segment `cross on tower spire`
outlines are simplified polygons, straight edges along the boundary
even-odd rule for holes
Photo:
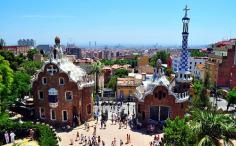
[[[185,17],[187,17],[187,12],[190,10],[187,5],[186,6],[183,10],[184,12],[185,10]]]

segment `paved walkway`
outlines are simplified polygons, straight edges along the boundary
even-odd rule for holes
[[[123,126],[122,129],[119,129],[118,124],[114,125],[112,125],[110,119],[107,123],[107,125],[106,129],[100,129],[100,122],[97,124],[93,121],[88,123],[90,126],[94,125],[97,125],[97,135],[101,137],[101,140],[104,140],[106,146],[111,146],[112,141],[115,137],[116,139],[116,146],[119,146],[120,144],[120,138],[125,144],[126,142],[126,134],[130,134],[131,138],[131,143],[125,146],[147,146],[151,145],[148,143],[153,140],[154,136],[148,135],[146,133],[136,132],[131,130],[129,126],[126,130]],[[58,136],[62,139],[60,143],[58,144],[61,146],[66,146],[70,145],[70,139],[71,137],[74,141],[74,145],[81,145],[78,141],[76,142],[75,143],[76,133],[78,130],[79,134],[82,134],[86,136],[90,136],[91,137],[93,132],[93,128],[94,127],[90,127],[90,131],[87,132],[84,128],[84,126],[82,125],[78,127],[69,132],[62,132],[58,133]]]

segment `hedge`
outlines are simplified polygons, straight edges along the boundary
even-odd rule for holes
[[[58,142],[54,133],[50,128],[49,126],[41,124],[37,124],[29,122],[27,122],[21,123],[12,121],[7,119],[3,120],[3,118],[4,117],[0,116],[0,137],[0,145],[6,144],[5,143],[4,135],[5,131],[9,131],[7,132],[13,131],[16,135],[16,139],[21,139],[29,136],[29,130],[30,128],[34,129],[35,133],[35,138],[38,142],[40,146],[57,146],[58,144]]]

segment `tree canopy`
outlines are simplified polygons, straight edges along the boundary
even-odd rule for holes
[[[230,90],[226,98],[227,102],[228,102],[227,107],[227,111],[229,107],[231,104],[236,104],[236,88],[232,88],[234,89]]]
[[[32,61],[35,54],[39,53],[40,52],[36,49],[31,49],[27,52],[27,56],[28,60],[31,60]]]
[[[160,51],[156,52],[156,54],[152,56],[150,60],[149,61],[150,65],[154,67],[156,66],[156,63],[158,59],[161,59],[162,63],[166,64],[169,56],[169,55],[170,54],[165,51]]]
[[[31,77],[36,71],[37,70],[42,67],[42,63],[40,62],[30,60],[30,61],[26,59],[27,58],[23,56],[23,54],[18,55],[14,55],[12,52],[8,51],[0,51],[0,105],[1,107],[0,112],[6,110],[8,106],[12,104],[12,103],[28,94],[31,89],[30,80]]]
[[[113,64],[123,65],[128,64],[132,66],[133,68],[137,66],[137,58],[133,59],[114,59],[110,60],[106,59],[101,60],[101,62],[105,65],[115,65]]]
[[[236,123],[233,117],[222,114],[219,114],[215,112],[209,111],[207,111],[196,109],[192,111],[191,110],[192,119],[190,122],[190,127],[196,135],[197,137],[197,143],[199,146],[214,145],[219,145],[219,140],[221,140],[221,139],[228,144],[233,146],[232,142],[230,141],[229,136],[232,132],[236,132]]]
[[[188,125],[188,118],[186,117],[182,119],[181,119],[178,117],[177,117],[173,120],[168,119],[166,122],[166,125],[164,129],[164,140],[168,146],[169,145],[174,144],[176,146],[188,146],[194,144],[194,135],[191,129]]]
[[[117,78],[124,78],[128,76],[128,71],[125,69],[116,69],[114,74],[110,79],[107,85],[109,89],[110,88],[111,88],[115,91],[116,90],[117,82]]]
[[[11,102],[12,100],[11,94],[13,81],[13,71],[10,67],[10,65],[8,61],[6,60],[0,54],[0,113],[6,109]]]
[[[232,141],[230,141],[230,138],[232,138],[232,134],[236,132],[236,122],[232,116],[216,113],[218,112],[197,109],[195,108],[194,110],[190,111],[191,118],[186,118],[180,119],[177,117],[173,120],[168,119],[166,122],[166,126],[164,128],[164,141],[167,145],[184,146],[194,145],[203,146],[215,146],[219,145],[219,141],[222,140],[229,146],[233,146]]]
[[[36,73],[37,69],[41,68],[42,67],[42,63],[38,61],[29,61],[25,62],[22,64],[21,65],[22,68],[20,69],[26,72],[27,73],[32,76],[33,75]]]
[[[191,57],[206,57],[208,55],[206,53],[202,52],[201,52],[198,50],[194,50],[192,51],[191,52]]]
[[[21,71],[17,71],[14,73],[14,77],[13,90],[14,92],[11,94],[15,96],[15,98],[22,98],[29,93],[31,89],[30,80],[31,76],[25,72]]]
[[[124,69],[120,68],[122,69],[116,69],[114,75],[120,78],[124,78],[124,77],[128,76],[128,70]]]

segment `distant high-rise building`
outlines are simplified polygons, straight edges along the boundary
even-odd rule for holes
[[[21,46],[30,46],[34,47],[36,44],[35,40],[31,39],[21,39],[19,40],[18,41],[18,45]]]
[[[69,46],[67,47],[66,48],[66,53],[70,55],[76,55],[76,57],[77,59],[82,58],[81,52],[81,48],[73,46]]]
[[[4,39],[1,38],[0,41],[0,47],[2,47],[6,45],[6,44],[4,40]]]

